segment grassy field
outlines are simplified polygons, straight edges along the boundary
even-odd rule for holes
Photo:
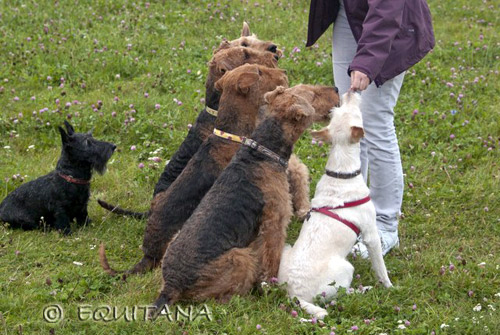
[[[287,69],[290,83],[332,84],[330,32],[311,49],[304,48],[309,1],[162,1],[149,3],[121,1],[0,1],[0,200],[25,181],[41,176],[54,168],[61,148],[57,126],[69,118],[78,131],[94,130],[94,137],[111,141],[118,145],[105,175],[93,177],[89,214],[94,222],[66,238],[53,231],[21,232],[0,225],[0,334],[333,334],[499,334],[500,325],[500,194],[499,8],[497,1],[428,1],[433,13],[437,44],[434,51],[407,73],[396,111],[396,122],[404,166],[406,186],[400,224],[401,247],[384,257],[395,289],[386,290],[378,286],[364,294],[342,294],[329,306],[329,316],[321,323],[301,322],[308,318],[280,288],[271,284],[223,305],[208,300],[207,305],[195,304],[192,318],[179,316],[144,323],[140,309],[134,322],[119,316],[127,306],[146,306],[155,299],[161,283],[160,270],[124,281],[103,274],[96,253],[99,243],[105,241],[111,265],[122,270],[138,261],[145,222],[111,215],[100,208],[94,199],[103,198],[129,208],[147,210],[155,183],[166,161],[181,143],[203,102],[207,61],[222,38],[237,38],[244,19],[260,38],[272,40],[285,51],[279,67]],[[305,134],[294,150],[311,169],[312,191],[324,168],[328,148],[311,144],[310,134]],[[374,276],[367,261],[356,259],[353,288],[375,284]],[[63,319],[53,324],[43,318],[57,317],[56,311],[44,310],[57,305],[64,311]],[[289,243],[294,241],[300,230],[300,223],[293,221],[289,229]],[[116,306],[118,321],[102,321],[114,319],[105,306]],[[179,305],[187,310],[190,304]]]

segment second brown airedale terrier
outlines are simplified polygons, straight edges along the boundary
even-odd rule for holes
[[[226,300],[232,295],[246,293],[257,281],[277,275],[281,253],[285,241],[286,229],[292,214],[291,202],[286,172],[287,163],[292,153],[294,144],[305,130],[313,121],[315,114],[329,112],[328,102],[338,96],[333,88],[329,88],[301,85],[290,89],[280,87],[264,96],[268,107],[263,109],[264,118],[250,138],[243,138],[243,145],[226,169],[222,173],[195,211],[169,246],[162,261],[163,287],[159,297],[154,304],[157,308],[185,298],[197,300],[211,298]],[[224,136],[228,142],[235,139]]]
[[[239,143],[226,141],[212,133],[189,162],[180,175],[165,192],[159,193],[153,200],[142,247],[144,256],[129,273],[138,273],[146,271],[159,264],[170,240],[179,230],[195,209],[203,197],[213,184],[221,172],[227,165],[239,147]],[[216,88],[222,92],[218,114],[215,124],[216,128],[225,132],[242,136],[249,136],[255,128],[260,107],[264,102],[263,98],[264,94],[273,90],[278,86],[288,85],[288,80],[284,70],[269,68],[259,65],[245,64],[225,74],[216,84]],[[109,267],[102,246],[100,252],[102,266],[110,274],[117,273]]]

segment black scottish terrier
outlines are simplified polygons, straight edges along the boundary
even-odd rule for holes
[[[0,205],[0,221],[8,222],[13,228],[20,228],[28,230],[34,229],[43,225],[52,226],[66,234],[71,234],[70,224],[75,218],[78,225],[91,222],[87,211],[87,205],[90,194],[90,181],[93,169],[102,175],[105,171],[107,162],[116,148],[114,144],[94,139],[90,133],[75,133],[74,128],[65,120],[66,132],[62,127],[58,127],[61,135],[62,143],[62,151],[55,170],[46,175],[22,185],[7,196]]]

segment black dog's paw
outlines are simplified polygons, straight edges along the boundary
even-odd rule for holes
[[[61,234],[65,236],[69,236],[72,235],[72,231],[70,227],[66,227],[62,229],[57,230],[61,233]]]

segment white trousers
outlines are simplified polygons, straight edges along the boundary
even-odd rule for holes
[[[370,188],[370,195],[374,203],[377,214],[377,225],[379,230],[393,232],[397,230],[403,195],[404,181],[400,153],[394,123],[394,110],[404,78],[404,72],[378,87],[372,82],[366,90],[362,92],[362,102],[360,107],[362,112],[365,137],[361,143],[361,171]],[[341,7],[334,25],[333,36],[333,69],[335,85],[339,88],[339,95],[344,93],[350,88],[350,78],[347,72],[348,68],[356,53],[357,45],[347,20],[341,0]]]

